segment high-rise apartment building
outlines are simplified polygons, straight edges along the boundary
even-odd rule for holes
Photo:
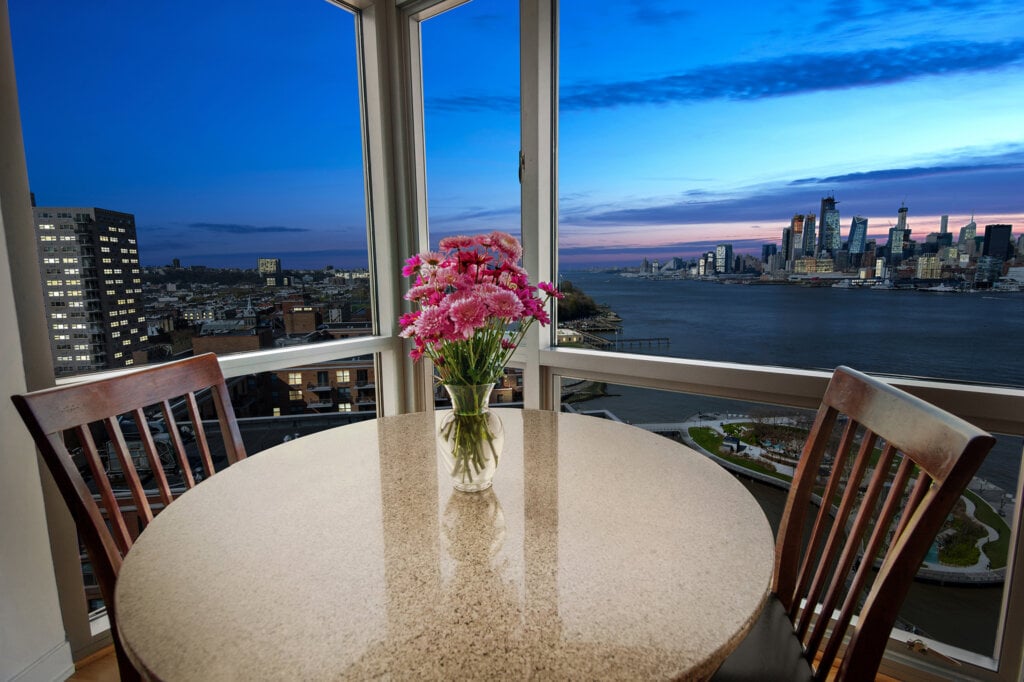
[[[33,207],[33,213],[38,246],[37,250],[56,376],[121,367],[133,364],[133,355],[148,339],[141,297],[142,289],[134,215],[92,207]]]
[[[820,219],[820,232],[818,254],[822,256],[828,255],[834,258],[840,252],[842,244],[840,226],[840,216],[834,196],[830,196],[821,198]]]
[[[729,273],[733,271],[733,244],[717,244],[716,248],[714,261],[716,273]]]
[[[263,283],[268,286],[280,286],[286,283],[282,275],[281,260],[278,258],[257,258],[257,270]]]

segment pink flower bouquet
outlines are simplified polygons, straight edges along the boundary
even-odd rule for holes
[[[487,408],[492,385],[501,381],[507,362],[533,322],[550,323],[544,306],[553,297],[562,297],[549,282],[533,287],[519,262],[523,251],[517,239],[500,231],[486,235],[449,237],[440,241],[440,251],[415,255],[408,260],[402,274],[416,278],[405,298],[415,303],[419,309],[400,317],[401,336],[414,339],[413,358],[429,357],[452,399],[452,412],[443,419],[438,430],[440,454],[455,488],[472,493],[490,487],[504,439],[500,419]]]
[[[448,237],[440,241],[440,251],[417,254],[408,259],[402,274],[416,279],[404,298],[417,304],[419,309],[400,317],[401,336],[415,341],[411,356],[415,359],[426,356],[432,360],[442,383],[458,385],[481,385],[500,381],[506,364],[534,320],[544,325],[551,321],[544,307],[551,297],[562,297],[551,283],[530,284],[527,273],[519,264],[522,253],[521,243],[509,234],[496,231],[486,235]]]

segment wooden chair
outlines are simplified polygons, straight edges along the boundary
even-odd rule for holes
[[[140,532],[158,511],[200,480],[214,474],[214,456],[200,417],[200,400],[211,402],[218,418],[226,463],[231,464],[246,457],[224,378],[213,353],[150,367],[131,373],[11,397],[32,435],[74,519],[106,605],[122,680],[138,679],[138,674],[124,653],[117,633],[114,586],[122,561]],[[175,414],[184,416],[180,424]]]
[[[741,644],[716,673],[713,680],[825,680],[830,673],[846,635],[850,634],[836,680],[874,680],[902,602],[929,548],[995,440],[991,435],[913,396],[846,367],[838,367],[830,381],[796,469],[777,537],[776,558],[771,591],[765,610]],[[817,509],[812,526],[806,512],[813,499]]]

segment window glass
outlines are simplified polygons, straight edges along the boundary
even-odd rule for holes
[[[517,3],[483,0],[467,3],[428,20],[421,24],[429,235],[433,249],[444,236],[502,231],[520,237],[520,189],[518,181],[519,135],[519,20]],[[510,369],[502,385],[496,387],[491,402],[522,403],[520,374]],[[439,385],[435,391],[435,405],[446,406],[450,404],[447,394]]]
[[[519,25],[518,4],[496,0],[479,0],[459,6],[421,23],[425,136],[430,242],[434,247],[441,238],[456,234],[471,234],[499,230],[517,235],[520,230],[520,193],[518,180],[519,136]]]
[[[1011,533],[1008,521],[1015,516],[1015,502],[1011,494],[1016,488],[1022,437],[1001,436],[932,548],[900,612],[897,628],[987,656],[993,655],[1001,607]],[[627,422],[686,444],[704,456],[715,456],[721,465],[731,468],[762,506],[775,532],[781,517],[789,482],[815,412],[809,410],[616,385],[565,377],[562,381],[562,409]]]
[[[40,243],[56,241],[55,227],[61,231],[63,273],[85,290],[72,292],[44,282],[49,311],[78,294],[89,329],[89,352],[83,360],[57,361],[57,375],[75,374],[211,351],[222,354],[317,342],[369,331],[368,254],[355,22],[355,15],[322,0],[281,3],[219,2],[138,3],[120,0],[96,6],[63,5],[60,10],[29,0],[13,0],[10,9],[24,138]],[[122,339],[114,349],[110,333],[123,322]],[[83,50],[82,35],[118,37],[93,41]]]
[[[1024,386],[1024,365],[1007,361],[1024,328],[1024,207],[1019,191],[1024,175],[1019,164],[1024,68],[1018,58],[1024,5],[999,0],[975,3],[858,3],[841,6],[817,3],[594,3],[566,0],[560,3],[559,92],[559,274],[616,314],[562,315],[561,326],[579,331],[580,343],[606,348],[683,357],[828,369],[844,363],[868,371]]]

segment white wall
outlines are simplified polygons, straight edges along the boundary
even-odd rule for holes
[[[0,0],[0,237],[0,349],[0,429],[2,448],[0,455],[0,680],[44,680],[65,679],[73,670],[70,647],[67,642],[61,616],[48,535],[36,450],[8,395],[26,391],[25,355],[22,351],[11,261],[12,252],[23,258],[33,231],[31,211],[15,86],[7,0]],[[34,349],[32,361],[39,355]]]

